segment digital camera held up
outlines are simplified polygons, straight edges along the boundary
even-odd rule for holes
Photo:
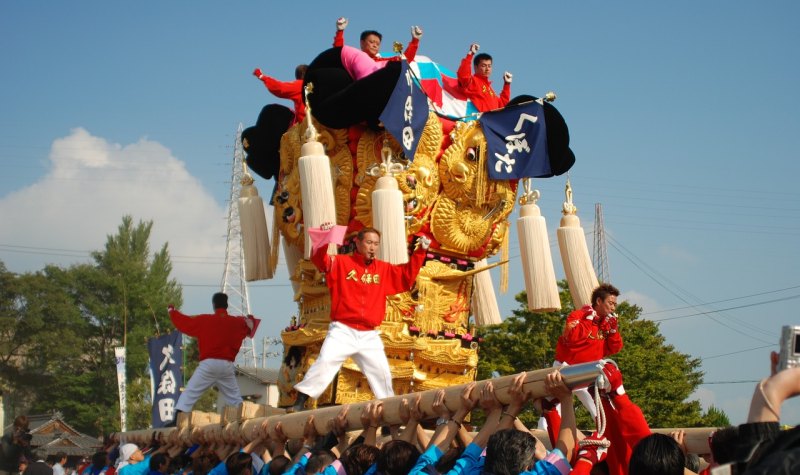
[[[780,371],[788,368],[792,368],[800,366],[800,326],[787,325],[782,327],[780,342],[780,347],[778,369]]]

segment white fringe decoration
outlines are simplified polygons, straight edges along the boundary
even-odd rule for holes
[[[324,223],[336,224],[335,196],[333,190],[333,184],[329,158],[325,154],[322,144],[316,141],[308,141],[301,147],[301,156],[298,163],[301,185],[303,219],[305,229],[319,227]],[[311,255],[311,242],[307,231],[305,235],[304,258],[309,259]],[[329,253],[336,253],[335,244],[329,247]]]
[[[283,253],[294,294],[297,294],[300,288],[300,283],[293,279],[297,266],[302,257],[302,253],[298,247],[289,243],[285,239],[281,240],[282,244]]]
[[[270,259],[271,257],[270,240],[267,228],[265,211],[263,201],[253,183],[253,179],[249,174],[245,174],[242,183],[240,195],[238,202],[242,243],[244,259],[245,280],[249,282],[259,280],[271,279],[273,275]]]
[[[591,305],[591,293],[599,284],[589,254],[584,231],[576,214],[578,209],[572,204],[572,190],[569,181],[567,181],[566,194],[568,199],[564,204],[561,222],[557,234],[561,256],[573,303],[575,308],[579,308],[585,305]]]
[[[550,312],[562,309],[561,305],[548,237],[545,218],[541,214],[540,209],[535,202],[522,205],[520,209],[520,216],[517,222],[517,227],[521,253],[521,260],[524,273],[525,285],[527,295],[528,309],[534,312]]]
[[[381,243],[377,257],[392,264],[403,264],[408,262],[408,255],[402,193],[399,189],[395,178],[387,175],[379,178],[372,193],[372,215],[373,225],[381,234]]]
[[[491,276],[490,271],[486,271],[476,273],[473,278],[473,305],[475,321],[476,325],[482,326],[502,323],[502,319],[499,310]],[[487,267],[487,263],[486,258],[476,262],[474,268],[477,269]]]

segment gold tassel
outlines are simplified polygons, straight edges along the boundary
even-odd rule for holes
[[[280,224],[279,223],[280,217],[273,207],[272,239],[271,247],[270,264],[271,270],[274,276],[275,272],[276,274],[279,257],[280,235],[279,229]]]
[[[475,146],[478,157],[478,164],[476,170],[475,184],[476,202],[476,206],[480,207],[484,204],[486,199],[488,187],[487,151],[488,147],[482,146]]]
[[[501,260],[506,261],[501,267],[501,271],[500,290],[501,294],[506,294],[508,290],[509,265],[507,261],[509,260],[509,233],[505,231],[501,247]]]

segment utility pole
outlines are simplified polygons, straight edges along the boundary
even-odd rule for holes
[[[235,137],[230,189],[228,204],[225,264],[221,285],[221,291],[228,294],[232,314],[245,315],[251,314],[247,283],[245,279],[245,268],[238,202],[241,191],[241,181],[244,169],[243,164],[245,158],[241,140],[243,126],[240,122]],[[256,358],[252,339],[246,337],[237,359],[241,358],[243,366],[256,367]]]
[[[594,235],[593,252],[592,259],[595,272],[598,279],[601,283],[610,281],[610,276],[608,266],[606,243],[603,216],[602,203],[595,203]]]

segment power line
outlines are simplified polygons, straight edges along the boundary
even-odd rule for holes
[[[699,305],[709,305],[718,303],[722,303],[731,301],[744,299],[758,296],[781,292],[800,288],[800,285],[779,289],[768,291],[742,296],[726,299],[709,302],[706,302]],[[683,307],[678,307],[670,309],[648,312],[647,315],[652,315],[660,313],[663,313],[690,308],[694,308],[694,306],[685,306]]]
[[[666,290],[677,298],[693,308],[697,308],[700,304],[693,304],[677,292],[670,288],[652,274],[657,274],[663,279],[670,282],[670,284],[683,293],[689,296],[696,301],[700,300],[661,274],[656,270],[651,268],[651,271],[644,269],[643,265],[647,264],[634,254],[620,243],[609,233],[610,243],[617,250],[636,267],[648,276],[657,284]],[[766,343],[769,343],[748,333],[740,330],[724,323],[720,321],[711,314],[718,313],[718,311],[713,312],[704,312],[710,319],[720,325],[744,336]],[[764,330],[740,321],[736,318],[730,317],[730,319],[751,330],[765,334]],[[641,262],[641,265],[632,258]]]
[[[659,319],[654,319],[651,321],[658,322],[669,321],[697,316],[706,315],[713,313],[717,313],[722,311],[733,310],[780,302],[800,298],[800,294],[786,297],[748,304],[709,311],[700,312],[686,315],[671,317],[667,317]]]

